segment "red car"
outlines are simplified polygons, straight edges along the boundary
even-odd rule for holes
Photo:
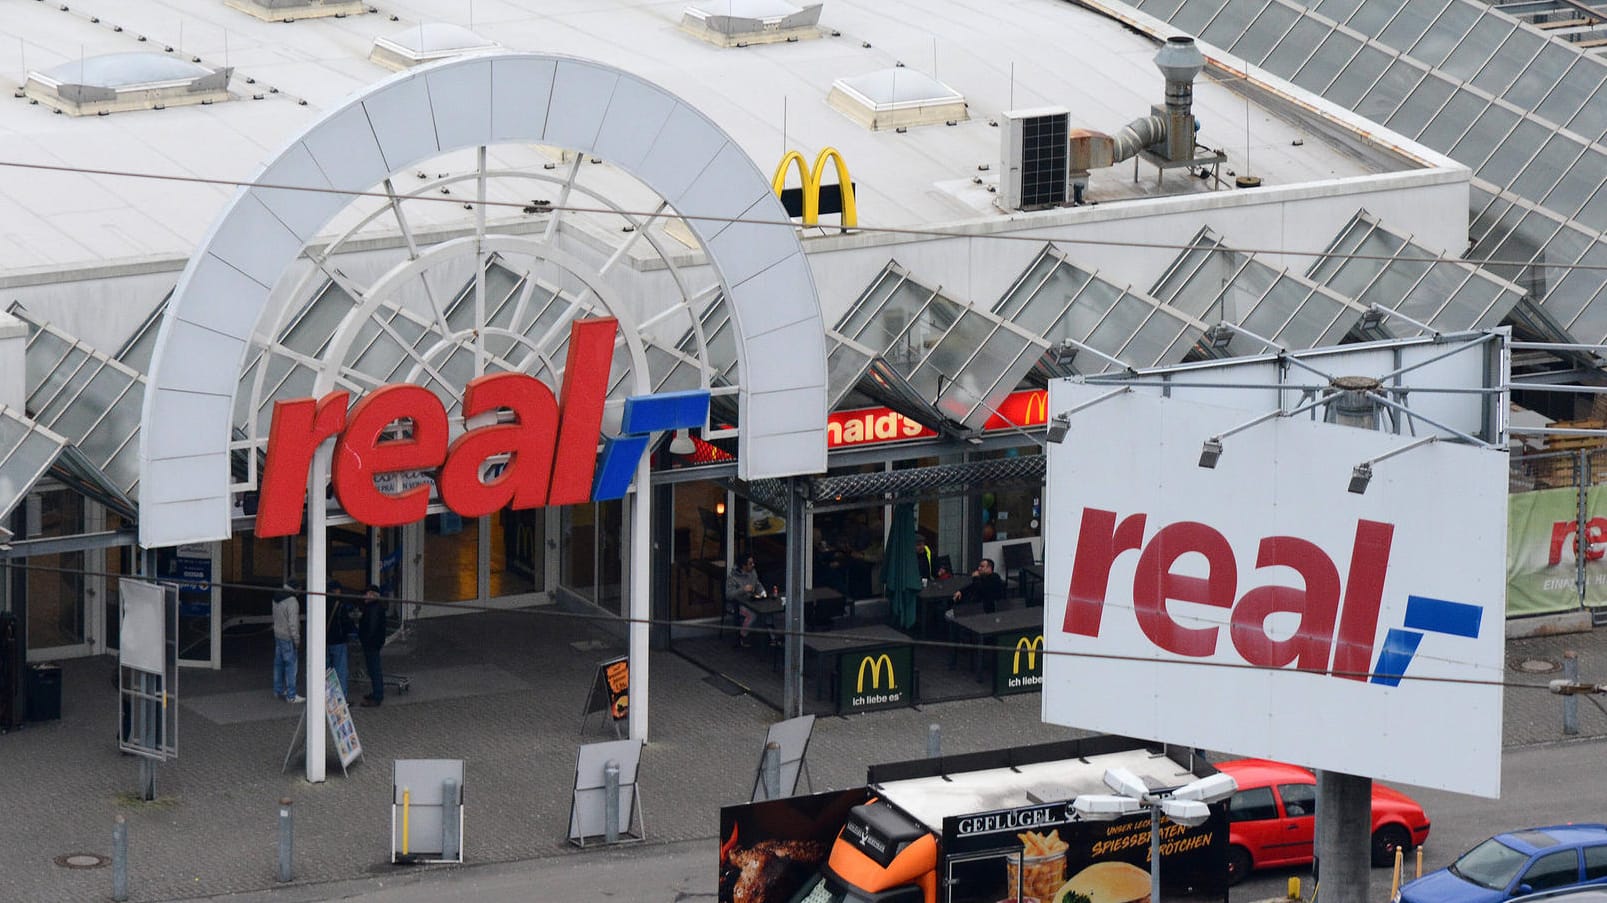
[[[1316,780],[1312,772],[1297,766],[1261,759],[1242,759],[1214,763],[1217,769],[1236,778],[1238,790],[1229,801],[1230,834],[1229,881],[1236,884],[1256,868],[1304,864],[1313,861],[1316,793]],[[1371,811],[1372,865],[1381,866],[1393,865],[1396,849],[1408,851],[1427,840],[1431,824],[1422,806],[1400,792],[1375,782],[1372,789]]]

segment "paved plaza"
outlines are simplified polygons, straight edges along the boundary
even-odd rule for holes
[[[720,806],[746,802],[767,727],[780,717],[775,709],[671,651],[653,655],[653,739],[643,754],[640,784],[646,843],[626,848],[576,850],[566,839],[577,746],[614,737],[594,716],[582,734],[581,711],[598,661],[623,651],[623,644],[595,622],[548,608],[427,620],[412,644],[387,657],[387,667],[412,679],[408,694],[390,693],[383,707],[353,710],[366,756],[345,777],[332,759],[326,784],[309,785],[296,762],[280,771],[301,709],[272,699],[270,646],[263,637],[232,639],[225,646],[225,670],[181,672],[178,760],[159,767],[156,802],[137,800],[138,761],[115,751],[115,663],[106,657],[64,662],[63,717],[0,736],[0,783],[9,811],[0,822],[0,899],[46,903],[110,898],[111,868],[66,868],[55,861],[73,853],[111,854],[113,820],[121,813],[130,827],[130,900],[170,900],[267,891],[275,888],[278,799],[292,798],[295,823],[295,885],[273,897],[308,901],[363,879],[407,883],[418,870],[389,864],[391,760],[398,758],[466,759],[464,849],[472,865],[565,857],[577,869],[652,853],[656,847],[709,842],[706,888],[670,887],[687,879],[666,877],[665,899],[714,887],[714,847]],[[923,756],[930,724],[939,724],[945,753],[1064,738],[1072,732],[1039,722],[1039,697],[1032,695],[961,700],[847,717],[823,716],[816,725],[807,759],[815,790],[862,783],[867,764]],[[1607,682],[1607,631],[1509,641],[1504,717],[1508,747],[1563,740],[1561,700],[1543,689],[1567,649],[1578,650],[1584,681]],[[1579,704],[1580,736],[1607,737],[1607,713],[1587,699]]]

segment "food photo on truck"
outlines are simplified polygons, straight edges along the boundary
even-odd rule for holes
[[[871,766],[863,787],[721,808],[720,903],[1149,903],[1155,893],[1151,883],[1152,807],[1172,809],[1179,817],[1159,815],[1159,874],[1168,898],[1226,900],[1228,836],[1227,794],[1232,782],[1191,750],[1117,736],[1097,736],[1076,740]],[[1171,801],[1173,790],[1202,787],[1226,791],[1186,803],[1187,790]],[[1112,774],[1125,778],[1124,795],[1112,795]]]

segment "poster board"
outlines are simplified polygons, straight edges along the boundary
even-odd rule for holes
[[[614,827],[621,841],[638,841],[644,838],[640,830],[634,835],[629,832],[633,822],[641,828],[638,793],[636,784],[644,741],[626,739],[580,746],[577,752],[577,764],[568,834],[571,843],[584,847],[587,839],[606,835],[606,769],[608,762],[613,761],[619,764],[618,821]]]
[[[326,719],[343,771],[364,753],[338,676],[333,668],[327,668],[325,678],[326,703],[325,708]]]
[[[598,663],[582,714],[582,733],[585,728],[586,718],[595,713],[602,713],[605,721],[612,721],[616,738],[620,737],[620,723],[629,719],[629,697],[630,669],[628,656],[622,655]]]
[[[813,781],[809,779],[805,758],[815,719],[815,715],[805,715],[775,723],[768,728],[765,745],[761,749],[750,802],[758,802],[769,798],[765,791],[763,778],[764,764],[764,750],[772,742],[777,743],[780,753],[780,780],[777,798],[791,797],[796,793],[800,774],[809,780],[811,793]]]
[[[120,631],[118,679],[119,697],[117,737],[120,751],[161,761],[177,758],[178,595],[176,586],[122,578],[118,585],[120,605]]]
[[[348,766],[364,754],[352,715],[334,668],[327,668],[325,678],[325,721],[343,773],[348,774]],[[304,752],[301,741],[306,724],[306,707],[302,706],[300,715],[282,766],[282,771],[287,770],[299,751]]]
[[[462,759],[398,759],[393,762],[393,789],[391,839],[391,863],[463,862],[462,836],[465,765]],[[453,781],[453,794],[448,797],[446,784]]]

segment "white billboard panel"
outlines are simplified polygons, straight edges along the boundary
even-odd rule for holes
[[[1214,469],[1199,467],[1203,441],[1247,419],[1243,410],[1137,392],[1120,395],[1074,413],[1066,442],[1048,445],[1045,638],[1046,655],[1042,717],[1052,723],[1287,761],[1318,768],[1493,797],[1499,794],[1507,462],[1505,453],[1442,441],[1379,462],[1364,494],[1347,491],[1354,466],[1412,442],[1413,437],[1280,417],[1228,437]],[[1109,392],[1111,387],[1053,383],[1048,410],[1055,413]]]

